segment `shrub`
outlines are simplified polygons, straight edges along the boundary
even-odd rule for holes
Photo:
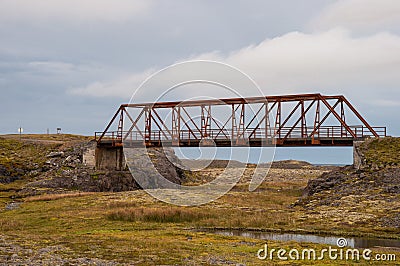
[[[141,207],[139,208],[132,208],[120,209],[114,210],[108,213],[107,217],[112,220],[131,221],[131,222],[138,221],[150,222],[167,223],[178,223],[196,221],[203,219],[210,218],[210,214],[204,212],[198,209],[183,207],[146,208]]]

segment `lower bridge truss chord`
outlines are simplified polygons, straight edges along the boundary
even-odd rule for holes
[[[361,140],[372,137],[378,138],[386,136],[386,127],[372,127],[368,123],[343,95],[329,96],[318,94],[289,95],[192,101],[125,104],[121,105],[109,123],[104,131],[94,133],[98,146],[110,146],[115,147],[124,145],[153,147],[162,146],[175,146],[192,147],[211,144],[220,147],[243,146],[342,146],[352,146],[354,141]]]

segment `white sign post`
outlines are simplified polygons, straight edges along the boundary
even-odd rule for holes
[[[20,136],[20,141],[21,141],[23,130],[23,129],[21,126],[19,129],[18,127],[18,131]]]

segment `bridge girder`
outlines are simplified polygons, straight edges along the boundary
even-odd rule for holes
[[[271,145],[282,146],[313,146],[317,145],[334,146],[347,146],[352,145],[353,141],[373,137],[386,137],[386,127],[372,127],[343,95],[331,96],[317,94],[302,94],[258,97],[184,101],[167,102],[122,104],[112,118],[103,132],[96,132],[95,134],[98,145],[105,145],[118,146],[124,143],[135,145],[158,146],[198,146],[203,140],[211,140],[218,146],[267,146]],[[360,124],[354,125],[348,125],[348,119],[350,115]],[[221,112],[221,107],[227,107],[230,111]],[[160,112],[169,113],[169,117],[163,117]],[[114,124],[118,125],[116,131],[110,130]],[[131,115],[129,110],[136,110],[136,116]]]

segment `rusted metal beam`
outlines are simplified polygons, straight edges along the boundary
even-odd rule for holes
[[[369,124],[360,114],[353,106],[344,96],[343,99],[343,100],[346,104],[357,117],[370,131],[375,137],[379,137],[379,136],[375,131]],[[386,133],[385,131],[385,135],[386,137]]]
[[[337,113],[333,107],[328,103],[326,99],[321,97],[321,100],[325,105],[331,112],[341,124],[341,125],[345,127],[348,132],[352,135],[352,137],[356,138],[356,136],[355,134],[350,128],[342,119]],[[342,97],[338,100],[341,102],[343,97]]]
[[[316,134],[321,126],[329,116],[330,115],[332,111],[330,109],[325,116],[323,118],[318,124],[314,126],[314,129],[310,135],[312,137]],[[334,105],[332,108],[335,109],[336,107],[340,102],[340,100],[338,100]],[[318,104],[318,112],[320,112],[320,104]]]
[[[125,140],[127,137],[132,131],[134,127],[136,128],[141,136],[144,137],[142,132],[141,131],[137,126],[138,121],[139,121],[143,114],[145,110],[144,107],[137,117],[135,121],[133,121],[133,119],[127,111],[125,109],[125,113],[129,119],[132,123],[131,127],[129,129],[126,133],[124,137]]]
[[[274,102],[271,107],[272,108],[268,108],[268,104],[266,104],[266,112],[264,116],[259,122],[253,130],[249,136],[250,139],[255,133],[255,132],[265,120],[267,126],[268,123],[269,125],[269,121],[267,121],[270,113],[273,109],[277,102]],[[267,127],[266,130],[268,130]]]
[[[219,135],[225,128],[229,122],[229,120],[230,122],[232,118],[232,114],[226,121],[222,127],[217,133],[215,137],[218,137]],[[234,113],[238,110],[239,106],[239,105],[231,112]],[[233,138],[233,135],[230,137]],[[226,137],[226,134],[225,135]]]
[[[278,132],[276,133],[280,135],[281,128],[283,128],[286,124],[290,118],[292,118],[293,115],[301,104],[301,101],[299,101],[297,105],[296,104],[295,109],[294,107],[288,116],[287,116],[283,123],[279,125],[279,127],[277,131]]]
[[[146,145],[161,145],[162,139],[175,146],[196,145],[204,138],[212,138],[219,145],[244,145],[246,141],[253,146],[262,143],[271,143],[264,141],[270,137],[278,146],[293,145],[329,145],[327,138],[331,139],[331,145],[337,145],[348,144],[348,139],[352,140],[369,136],[377,137],[386,136],[386,128],[375,128],[369,125],[366,121],[344,96],[340,95],[328,96],[316,93],[312,94],[306,94],[224,99],[187,101],[181,102],[165,102],[134,104],[125,104],[121,105],[108,124],[103,132],[95,135],[99,144],[109,142],[113,145],[119,145],[136,129],[136,136],[135,141],[139,141],[138,134]],[[231,106],[231,114],[224,118],[216,118],[213,106],[224,105]],[[166,108],[172,110],[171,127],[156,110]],[[350,126],[346,117],[349,113],[353,113],[362,124],[361,126]],[[185,108],[193,107],[200,119],[199,123],[195,121]],[[133,119],[127,108],[141,108],[139,115]],[[261,104],[256,113],[245,111],[251,104]],[[332,126],[324,124],[329,117],[334,117],[336,122]],[[119,115],[119,119],[116,132],[109,130]],[[314,118],[309,112],[317,102]],[[128,132],[123,131],[126,122],[131,123]],[[327,109],[327,113],[320,119],[322,107]],[[311,118],[313,125],[307,125],[307,118]],[[270,122],[269,115],[275,117],[275,122]],[[295,103],[289,110],[286,103]],[[258,123],[253,128],[252,125],[257,118]],[[187,121],[182,117],[183,113],[188,117]],[[340,103],[340,111],[335,110]],[[231,130],[231,140],[227,134]],[[265,114],[259,117],[264,108]],[[141,119],[144,114],[144,126]],[[151,129],[153,123],[156,130]],[[260,127],[265,122],[265,128]],[[334,105],[329,102],[335,100]],[[274,134],[267,134],[273,130]],[[124,119],[125,115],[129,119]]]
[[[161,124],[171,137],[172,139],[173,134],[171,132],[165,124],[163,120],[156,111],[157,110],[153,109],[153,112],[156,116],[160,122]],[[157,125],[162,132],[162,129],[158,124],[156,120],[153,117],[153,120]],[[166,134],[163,132],[165,137],[167,138]]]
[[[130,104],[125,104],[122,106],[134,108],[139,107],[144,107],[146,106],[150,108],[171,108],[177,106],[190,106],[213,105],[221,105],[244,104],[263,103],[266,101],[271,103],[276,101],[285,102],[290,101],[305,100],[311,100],[315,99],[320,98],[321,94],[300,94],[296,95],[270,96],[253,97],[245,98],[230,98],[206,100],[183,101],[167,102],[146,103]],[[328,99],[333,99],[342,96],[324,96]]]
[[[288,137],[291,133],[296,127],[299,122],[301,121],[303,116],[301,116],[293,125],[286,135],[285,135],[284,139],[287,139]],[[313,100],[305,110],[303,115],[305,116],[307,113],[309,111],[316,101],[317,100]],[[303,129],[303,124],[302,127]],[[315,129],[315,126],[314,127]]]
[[[97,141],[98,143],[102,140],[106,133],[109,129],[120,112],[123,107],[122,108],[122,104],[121,106],[114,115],[111,120],[108,124],[103,132]]]
[[[184,107],[181,107],[181,108],[184,112],[188,118],[189,120],[195,128],[196,128],[197,132],[201,134],[201,131],[193,120],[189,113],[188,113]],[[184,119],[182,114],[181,113],[181,118],[188,130],[191,135],[194,136],[195,139],[199,139],[198,138],[191,127],[189,125],[185,119]],[[190,135],[189,136],[190,139]]]

